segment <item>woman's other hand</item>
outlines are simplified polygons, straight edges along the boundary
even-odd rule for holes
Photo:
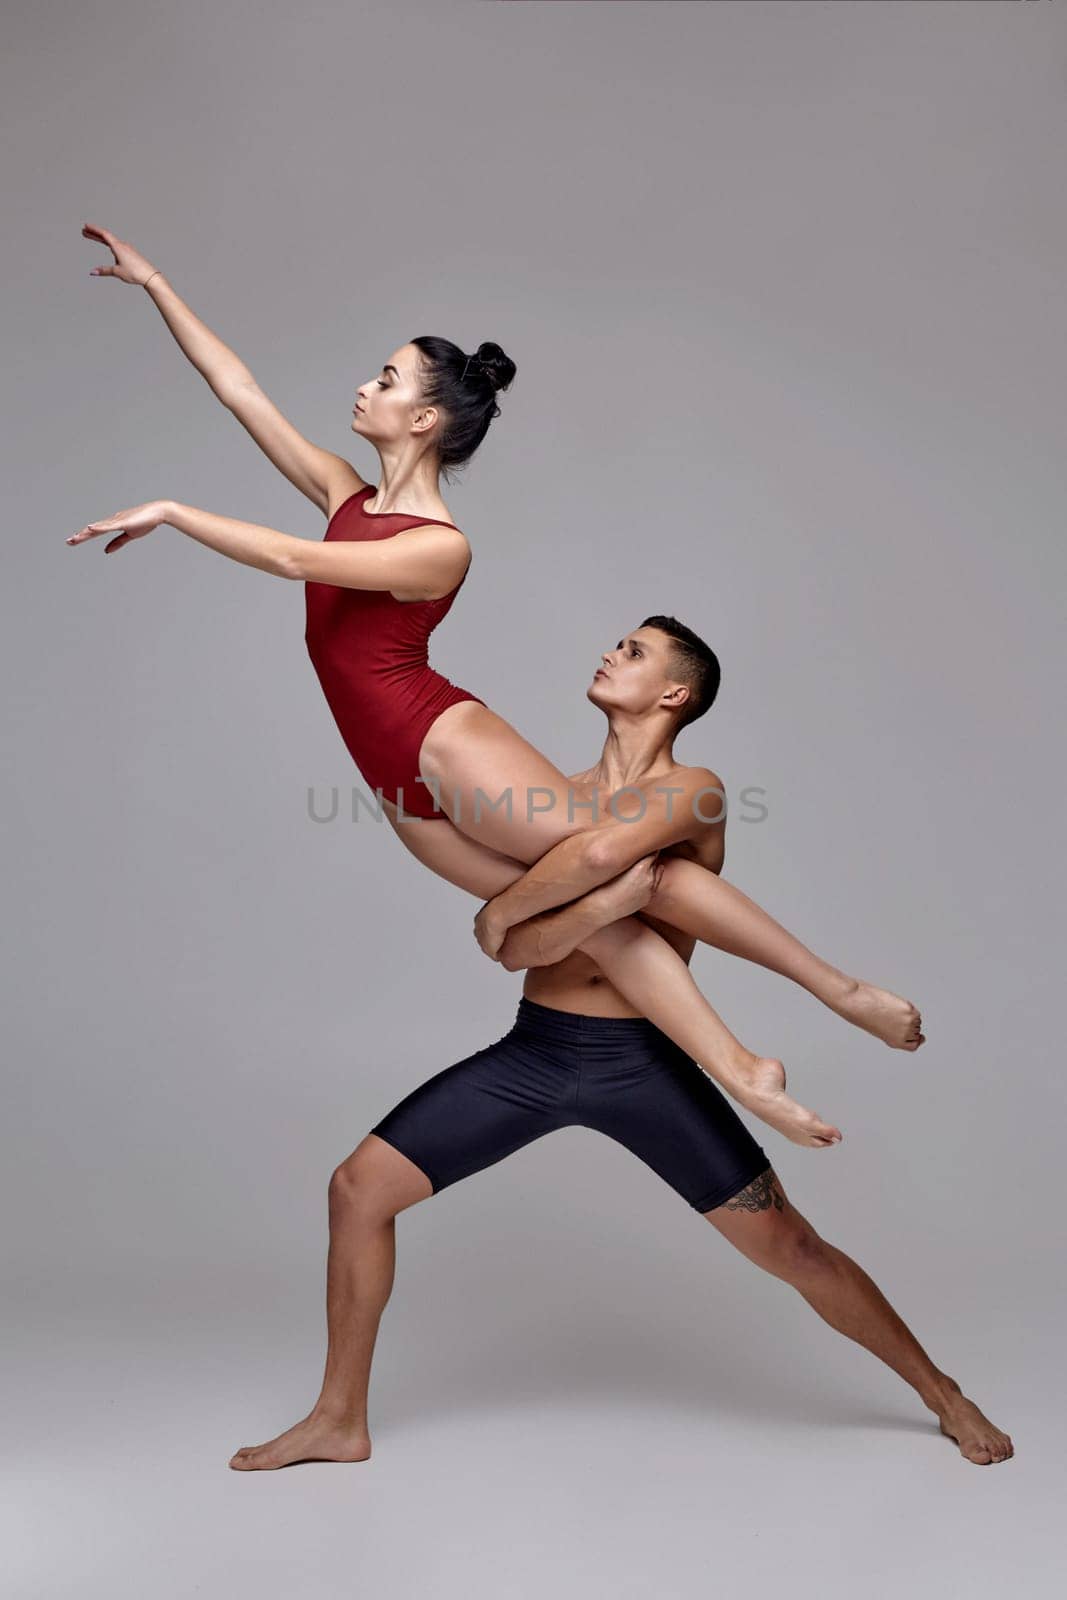
[[[101,242],[112,251],[116,264],[94,267],[89,275],[117,277],[124,282],[141,286],[158,270],[127,241],[122,240],[108,230],[87,223],[82,226],[82,236]]]
[[[170,502],[159,500],[132,507],[96,522],[88,524],[65,541],[69,545],[77,545],[95,537],[116,532],[119,536],[112,539],[105,547],[105,553],[110,553],[135,539],[143,537],[168,520]]]

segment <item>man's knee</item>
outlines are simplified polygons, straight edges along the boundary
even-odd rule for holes
[[[328,1187],[330,1214],[373,1223],[387,1220],[408,1207],[432,1194],[432,1184],[419,1167],[385,1141],[371,1134],[332,1172]]]
[[[730,1242],[758,1266],[787,1281],[794,1282],[816,1272],[826,1261],[827,1245],[807,1219],[788,1201],[773,1170],[761,1175],[738,1196],[709,1213],[709,1217]]]
[[[827,1260],[827,1244],[811,1225],[794,1211],[789,1218],[779,1214],[769,1214],[765,1234],[754,1257],[760,1266],[785,1281],[793,1283],[807,1279],[824,1267]]]
[[[337,1166],[331,1174],[328,1187],[328,1196],[331,1211],[343,1211],[363,1210],[371,1208],[376,1190],[381,1186],[375,1185],[372,1177],[356,1157],[350,1157]]]
[[[328,1197],[331,1215],[345,1216],[351,1220],[363,1220],[371,1223],[388,1219],[397,1209],[392,1193],[393,1187],[376,1168],[374,1161],[357,1150],[334,1169],[329,1180]]]

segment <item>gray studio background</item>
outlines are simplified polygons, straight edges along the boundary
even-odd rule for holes
[[[894,1595],[1051,1593],[1061,1187],[1062,672],[1064,7],[1061,3],[265,5],[35,4],[8,5],[4,32],[6,655],[6,1511],[10,1593],[37,1595],[683,1596],[695,1592]],[[433,664],[486,699],[569,771],[597,755],[604,725],[583,694],[600,650],[651,611],[674,611],[713,642],[725,667],[719,704],[679,741],[678,755],[765,790],[766,822],[731,821],[725,873],[831,960],[917,1000],[929,1039],[918,1056],[890,1052],[775,976],[700,949],[696,977],[741,1038],[786,1060],[796,1094],[842,1125],[845,1144],[826,1153],[765,1140],[793,1202],[869,1271],[941,1365],[1016,1439],[1015,1461],[986,1472],[964,1463],[905,1385],[732,1250],[649,1171],[605,1138],[568,1129],[405,1214],[371,1387],[372,1462],[237,1476],[226,1459],[304,1416],[322,1378],[327,1178],[376,1119],[420,1080],[506,1031],[522,982],[481,957],[470,933],[476,902],[418,867],[383,825],[311,822],[306,793],[358,782],[304,651],[304,594],[165,529],[112,557],[62,542],[82,524],[159,495],[319,539],[324,519],[270,464],[184,359],[145,292],[88,274],[111,253],[79,235],[86,220],[128,237],[237,353],[297,427],[374,478],[377,458],[348,430],[353,393],[399,343],[422,332],[503,344],[519,374],[475,463],[444,498],[476,550],[465,593],[434,639]]]

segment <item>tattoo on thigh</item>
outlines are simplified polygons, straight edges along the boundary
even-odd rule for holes
[[[724,1208],[737,1211],[756,1212],[763,1211],[773,1206],[781,1212],[784,1208],[784,1197],[778,1185],[773,1169],[768,1168],[740,1192],[724,1203]]]

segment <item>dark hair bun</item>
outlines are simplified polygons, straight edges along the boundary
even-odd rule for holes
[[[460,346],[439,336],[421,335],[410,342],[419,350],[420,398],[428,405],[441,407],[442,417],[436,440],[440,468],[447,478],[450,471],[465,466],[483,439],[491,423],[500,413],[495,391],[509,387],[516,374],[516,366],[496,342],[483,342],[473,354],[467,355]]]
[[[517,371],[516,365],[505,353],[499,345],[493,342],[483,342],[479,346],[474,358],[484,372],[495,391],[506,390],[512,381]]]

